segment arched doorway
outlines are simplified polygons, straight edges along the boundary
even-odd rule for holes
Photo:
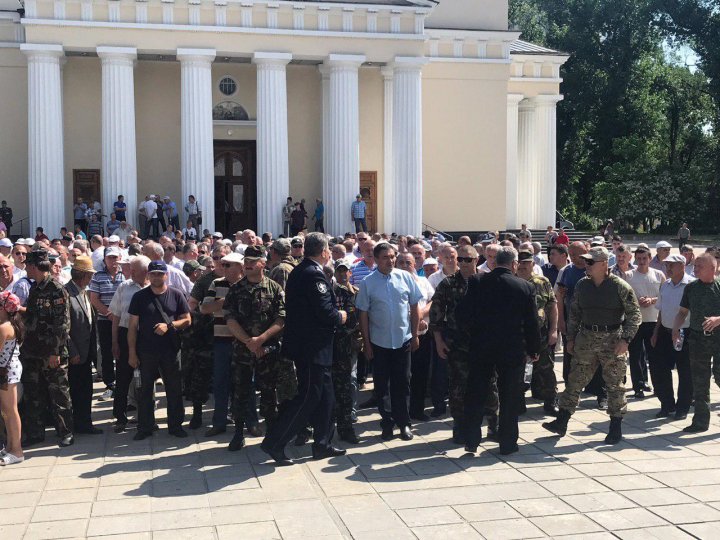
[[[256,141],[215,141],[214,154],[215,162],[215,213],[217,230],[228,236],[240,230],[249,228],[255,230],[257,225],[256,194]]]

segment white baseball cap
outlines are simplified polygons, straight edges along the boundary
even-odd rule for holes
[[[111,243],[119,243],[120,241],[120,240],[119,236],[115,235],[112,235],[108,237],[108,242]]]
[[[657,248],[655,249],[666,248],[672,248],[672,246],[669,242],[662,240],[658,242],[657,242],[655,247]]]
[[[12,248],[13,246],[13,244],[9,238],[3,238],[1,239],[0,240],[0,247]]]

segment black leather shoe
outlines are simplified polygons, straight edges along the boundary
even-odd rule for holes
[[[83,428],[75,428],[74,431],[77,434],[98,435],[103,433],[103,430],[100,429],[93,426],[89,426],[91,427]]]
[[[224,427],[220,427],[212,426],[205,432],[204,436],[207,437],[212,437],[226,432],[226,428]]]
[[[313,444],[312,451],[312,456],[313,460],[318,460],[322,459],[342,456],[346,454],[346,450],[330,446],[323,448],[316,448]]]
[[[403,440],[408,441],[413,439],[413,435],[411,431],[410,426],[405,426],[401,428],[400,429],[400,438]]]
[[[688,414],[688,412],[687,411],[683,411],[677,410],[675,413],[675,417],[674,415],[675,420],[683,420],[687,418]]]
[[[46,439],[43,437],[27,437],[25,441],[21,444],[23,448],[27,448],[37,444],[43,443]]]
[[[359,409],[364,409],[377,407],[378,403],[374,396],[373,396],[358,406]]]
[[[70,446],[74,444],[74,438],[73,434],[68,434],[61,438],[59,442],[59,446],[62,447],[66,447]]]
[[[698,433],[708,431],[709,427],[708,426],[704,426],[693,423],[690,423],[692,424],[688,426],[683,429],[683,432],[690,433]]]
[[[264,434],[262,429],[259,424],[254,424],[247,428],[248,433],[253,437],[260,437],[264,436]]]
[[[466,452],[473,453],[473,454],[477,452],[477,446],[465,445],[464,449]]]
[[[309,430],[305,429],[296,435],[296,437],[294,443],[295,446],[300,447],[304,446],[309,440],[310,439],[310,435]]]
[[[653,391],[651,387],[646,383],[643,383],[642,386],[642,390],[645,392],[652,393]]]
[[[359,439],[357,435],[352,428],[350,430],[339,432],[338,433],[340,440],[347,442],[351,444],[359,444]]]
[[[152,436],[152,433],[141,431],[139,431],[134,435],[133,440],[138,441],[140,441]]]
[[[640,390],[635,391],[633,397],[636,399],[643,399],[646,397],[644,392],[641,388]]]
[[[188,438],[188,433],[181,427],[177,427],[179,428],[172,429],[168,431],[169,434],[175,437],[180,438]]]
[[[245,445],[245,440],[242,434],[241,429],[234,434],[234,435],[231,441],[228,446],[228,450],[233,452],[241,450]]]
[[[284,450],[275,450],[268,447],[265,443],[265,441],[260,445],[260,449],[274,460],[277,466],[289,466],[294,464],[292,460],[291,460],[285,455]]]
[[[188,425],[189,429],[194,430],[199,429],[202,425],[202,406],[198,407],[196,406],[193,413],[192,417]]]
[[[429,421],[430,417],[423,412],[424,413],[411,414],[409,418],[420,421]]]
[[[661,407],[660,411],[654,416],[657,418],[666,418],[671,416],[672,415],[672,411],[664,407]]]
[[[500,455],[509,455],[515,453],[519,451],[519,448],[517,444],[514,445],[506,447],[500,447],[499,451]]]
[[[122,433],[126,430],[127,424],[125,423],[116,423],[113,427],[113,429],[114,433],[118,434]]]
[[[386,441],[392,440],[394,436],[392,427],[387,427],[382,429],[381,438]]]
[[[544,402],[543,409],[545,413],[551,416],[557,416],[559,410],[556,404],[556,400],[547,400]]]

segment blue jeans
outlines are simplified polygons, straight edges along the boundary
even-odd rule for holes
[[[356,231],[356,233],[361,232],[368,232],[367,226],[366,223],[366,218],[364,217],[362,218],[355,218],[354,220]]]

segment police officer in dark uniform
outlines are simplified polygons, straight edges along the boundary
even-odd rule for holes
[[[298,393],[283,410],[261,444],[261,449],[273,458],[278,465],[291,465],[292,461],[284,453],[285,446],[308,422],[313,426],[314,442],[312,447],[313,459],[344,455],[345,451],[332,446],[334,394],[332,375],[334,330],[346,322],[347,313],[338,310],[332,288],[322,269],[332,258],[326,237],[320,233],[311,233],[306,238],[304,246],[305,258],[290,274],[286,287],[286,314],[282,353],[296,364],[298,384]]]
[[[476,275],[469,278],[467,292],[456,308],[456,318],[459,329],[471,336],[469,362],[470,366],[465,401],[465,450],[475,452],[480,441],[483,408],[493,375],[496,371],[500,403],[499,420],[499,449],[501,454],[506,455],[518,451],[518,415],[524,392],[523,377],[527,358],[537,361],[541,343],[540,329],[537,317],[534,287],[526,281],[513,275],[518,265],[518,252],[512,247],[502,247],[497,255],[495,269],[488,274]]]

